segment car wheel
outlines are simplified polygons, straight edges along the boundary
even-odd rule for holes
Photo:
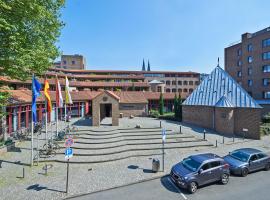
[[[191,194],[195,193],[196,192],[198,187],[197,184],[198,183],[193,182],[192,181],[189,185],[188,189]]]
[[[265,167],[265,170],[268,171],[270,170],[270,163],[267,163]]]
[[[224,173],[221,178],[221,183],[225,185],[229,182],[229,175],[225,173]]]
[[[247,168],[243,168],[241,174],[243,177],[247,176],[248,174],[248,169]]]

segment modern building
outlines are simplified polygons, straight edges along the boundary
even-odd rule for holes
[[[116,70],[71,70],[59,69],[55,68],[50,70],[47,74],[53,76],[57,75],[59,76],[68,75],[72,77],[76,80],[88,79],[92,77],[99,76],[108,77],[107,81],[120,82],[136,82],[136,81],[148,83],[155,80],[161,82],[165,84],[164,88],[164,92],[170,92],[174,93],[176,92],[180,93],[185,97],[192,93],[195,88],[199,85],[200,81],[200,73],[192,72],[186,72],[164,71],[128,71],[122,70],[124,71]]]
[[[246,91],[259,103],[264,107],[264,113],[270,111],[270,59],[270,27],[264,29],[254,33],[243,33],[240,41],[231,45],[225,49],[225,69]]]
[[[260,138],[260,130],[259,130],[261,118],[261,106],[227,73],[221,68],[218,65],[209,76],[207,76],[204,80],[195,90],[183,103],[183,122],[194,124],[203,127],[214,130],[227,136],[232,136],[236,135],[247,138],[258,139]]]
[[[84,70],[86,67],[86,60],[84,56],[77,54],[73,55],[61,55],[61,61],[55,62],[54,65],[55,68],[71,69],[78,70]]]

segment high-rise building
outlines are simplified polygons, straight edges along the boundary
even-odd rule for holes
[[[233,44],[226,48],[225,49],[225,70],[255,99],[262,104],[270,104],[270,27],[264,29],[254,33],[246,33],[242,34],[241,41]]]

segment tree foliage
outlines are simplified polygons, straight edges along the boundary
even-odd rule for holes
[[[159,114],[162,115],[164,114],[164,100],[163,95],[164,94],[160,93],[159,104]]]
[[[48,68],[59,54],[59,50],[56,46],[56,43],[60,35],[60,31],[63,24],[60,18],[60,10],[64,4],[64,0],[0,0],[0,75],[6,75],[12,78],[23,80],[29,78],[31,74],[42,75]]]

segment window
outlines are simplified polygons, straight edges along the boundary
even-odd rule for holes
[[[270,99],[270,92],[263,92],[263,98],[268,99]]]
[[[252,56],[248,56],[248,63],[252,63],[253,59]]]
[[[75,61],[73,59],[72,61],[72,65],[75,65]]]
[[[250,161],[254,161],[257,160],[257,155],[253,155],[250,157]]]
[[[200,168],[204,171],[210,169],[210,165],[211,164],[207,163],[205,164]]]
[[[264,60],[269,60],[270,58],[270,52],[266,52],[262,54],[263,61]]]
[[[248,91],[248,93],[252,98],[252,92],[250,91]]]
[[[242,55],[242,50],[240,49],[237,50],[237,55],[240,56]]]
[[[177,90],[179,91],[177,92],[182,93],[182,89],[181,88]]]
[[[168,93],[172,92],[171,91],[170,88],[167,88],[166,91]]]
[[[192,93],[193,91],[192,87],[190,90],[189,88],[189,93]]]
[[[195,81],[195,85],[199,85],[199,81]]]
[[[252,73],[252,68],[248,68],[248,75],[251,75]]]
[[[175,87],[174,89],[173,87],[172,92],[175,93],[176,91]]]
[[[186,88],[182,91],[187,92],[188,90]]]
[[[237,66],[242,66],[242,62],[243,61],[239,60],[238,59]]]
[[[186,81],[183,82],[184,85],[188,85],[188,82]]]
[[[266,39],[262,41],[262,46],[265,47],[270,46],[270,38]]]
[[[172,81],[172,85],[176,85],[176,81]]]
[[[252,52],[253,51],[253,47],[252,44],[248,44],[247,48],[248,52]]]
[[[67,63],[66,60],[63,61],[64,65],[68,64]]]
[[[252,86],[253,82],[252,80],[248,80],[248,86]]]
[[[261,159],[266,157],[266,155],[262,153],[258,153],[260,154],[257,154],[258,159]]]
[[[67,67],[65,66],[62,67],[65,69],[67,69]]]
[[[166,85],[170,85],[171,83],[171,81],[166,81]]]
[[[241,77],[242,76],[242,72],[240,71],[237,72],[237,77]]]
[[[193,85],[193,81],[189,81],[189,85]]]
[[[266,65],[264,66],[263,67],[263,72],[270,72],[270,65]]]
[[[182,81],[178,81],[178,85],[182,85]]]
[[[221,165],[220,161],[215,161],[210,163],[210,168],[214,168],[220,166]]]
[[[270,85],[270,78],[264,78],[263,81],[263,86],[267,86]]]

